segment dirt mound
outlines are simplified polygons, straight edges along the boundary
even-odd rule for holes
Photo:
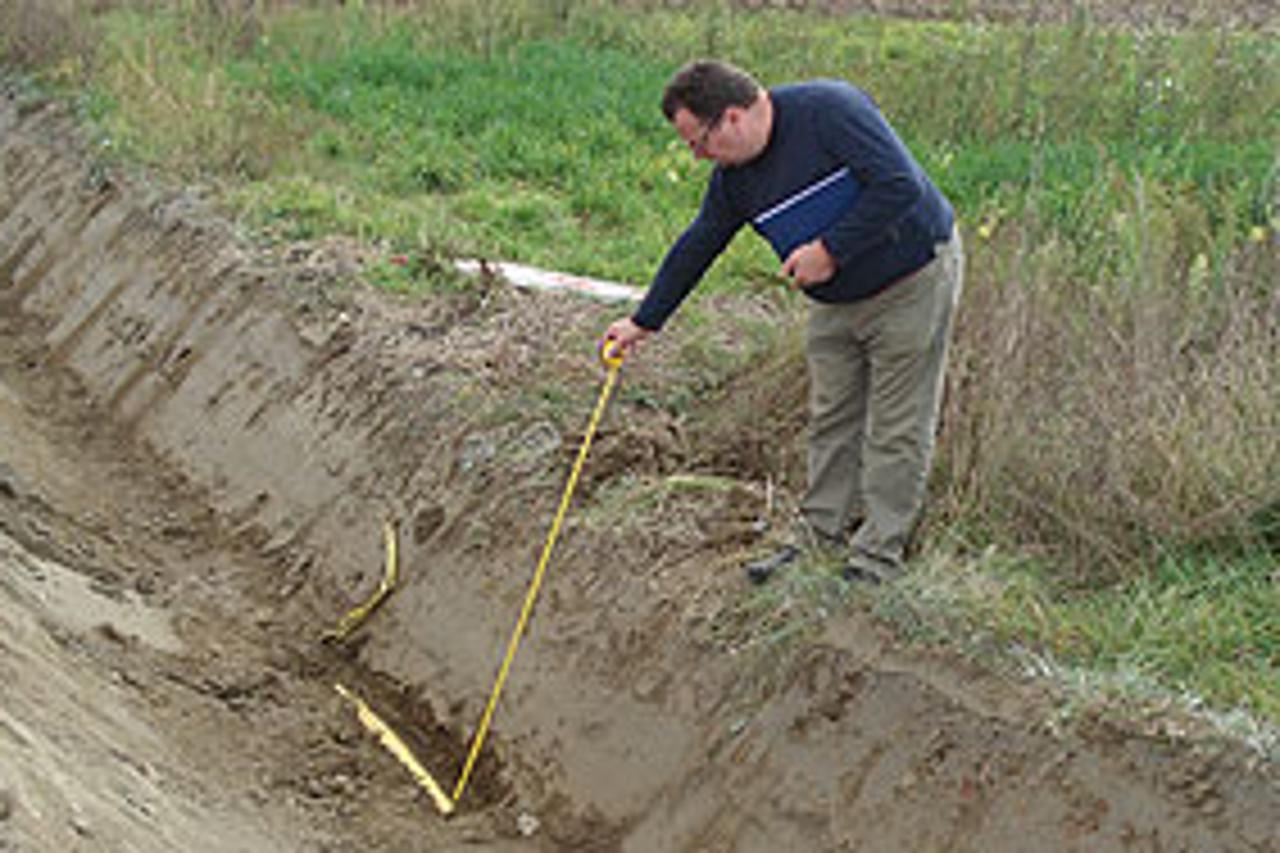
[[[727,402],[704,393],[696,432],[642,390],[681,375],[691,342],[674,328],[646,359],[628,366],[623,393],[611,411],[461,815],[443,822],[394,761],[359,726],[332,683],[352,683],[413,739],[433,775],[451,784],[500,660],[600,378],[589,343],[612,309],[491,284],[457,295],[414,300],[370,292],[351,280],[340,247],[301,247],[285,254],[251,250],[191,198],[107,177],[75,151],[73,126],[57,108],[6,97],[0,104],[0,556],[4,571],[0,666],[9,687],[0,721],[0,848],[43,851],[94,843],[109,849],[502,849],[675,851],[1276,849],[1280,796],[1274,773],[1229,744],[1179,744],[1141,737],[1101,721],[1055,728],[1051,703],[1030,684],[1012,684],[932,652],[901,648],[866,615],[834,607],[816,640],[783,646],[746,617],[736,549],[753,537],[769,498],[760,473],[793,464],[798,423],[785,427],[781,449],[767,450],[763,422],[743,425],[735,458],[732,406],[794,391],[794,382],[743,383]],[[403,584],[346,645],[324,645],[319,637],[381,578],[383,519],[400,521]],[[792,377],[795,365],[783,358],[770,375]]]

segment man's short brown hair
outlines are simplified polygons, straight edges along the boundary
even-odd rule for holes
[[[673,75],[664,91],[661,105],[664,116],[671,122],[679,109],[684,108],[704,122],[715,122],[730,106],[749,107],[754,103],[761,89],[759,83],[747,72],[722,61],[703,59],[688,63]]]

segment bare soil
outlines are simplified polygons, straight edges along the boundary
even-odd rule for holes
[[[626,371],[624,393],[611,409],[471,788],[454,819],[442,820],[402,767],[363,730],[333,684],[353,685],[409,739],[435,777],[451,788],[505,646],[600,378],[590,340],[616,309],[489,284],[466,294],[406,299],[363,289],[341,246],[252,249],[195,199],[96,169],[79,148],[73,123],[55,105],[0,98],[0,704],[0,851],[558,850],[773,851],[1280,850],[1280,783],[1276,770],[1240,746],[1089,715],[1065,721],[1046,686],[988,673],[941,650],[905,645],[856,605],[832,611],[817,635],[771,658],[738,615],[748,594],[736,565],[764,505],[763,466],[793,463],[799,422],[709,396],[687,423],[647,403],[648,388],[689,380],[688,354],[698,341],[677,328]],[[320,640],[381,579],[383,520],[400,526],[402,586],[346,644]],[[776,403],[798,392],[759,364],[745,367],[730,396]],[[710,470],[719,487],[656,490],[644,508],[623,500],[633,483]],[[741,302],[712,333],[734,342],[733,318],[779,307]],[[780,450],[759,450],[770,425]]]

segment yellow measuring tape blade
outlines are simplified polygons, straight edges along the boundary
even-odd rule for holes
[[[432,799],[439,811],[444,815],[449,815],[455,810],[455,803],[451,801],[442,788],[420,763],[407,745],[362,699],[340,684],[335,684],[336,691],[355,706],[359,720],[367,729],[378,737],[383,746],[389,750],[410,772]]]
[[[540,588],[551,553],[563,523],[590,447],[619,374],[623,359],[611,342],[600,355],[607,368],[607,375],[562,496],[522,609],[475,736],[462,772],[453,792],[453,802],[459,802],[465,790],[487,734],[500,695]]]
[[[355,706],[359,720],[410,772],[432,799],[439,811],[446,816],[453,813],[469,781],[493,718],[499,698],[538,594],[554,546],[564,521],[591,444],[617,380],[623,359],[611,343],[601,355],[608,370],[607,375],[561,499],[523,606],[463,768],[451,799],[419,761],[408,746],[363,700],[341,684],[335,684],[336,691]],[[358,627],[394,588],[398,576],[395,526],[389,522],[384,525],[387,557],[386,572],[382,584],[369,600],[346,614],[335,629],[326,635],[326,639],[342,640]]]

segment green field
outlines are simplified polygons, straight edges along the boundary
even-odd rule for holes
[[[686,57],[712,51],[754,70],[765,83],[819,75],[848,77],[871,91],[971,226],[987,234],[1009,220],[1036,224],[1034,239],[1059,235],[1079,250],[1075,263],[1092,275],[1124,265],[1113,234],[1115,215],[1130,206],[1135,181],[1187,212],[1178,237],[1183,252],[1206,255],[1216,268],[1237,243],[1273,225],[1278,78],[1275,43],[1260,35],[1190,32],[1162,35],[1096,31],[1087,26],[1040,28],[707,10],[625,15],[598,3],[427,3],[415,14],[346,10],[262,18],[193,21],[194,12],[113,14],[99,21],[106,38],[89,73],[88,104],[114,145],[145,161],[224,185],[237,211],[257,225],[275,225],[285,238],[341,231],[388,242],[398,249],[480,253],[643,284],[696,203],[705,176],[666,127],[655,103],[666,76]],[[715,275],[712,286],[743,287],[769,273],[768,257],[752,243],[739,249]]]

